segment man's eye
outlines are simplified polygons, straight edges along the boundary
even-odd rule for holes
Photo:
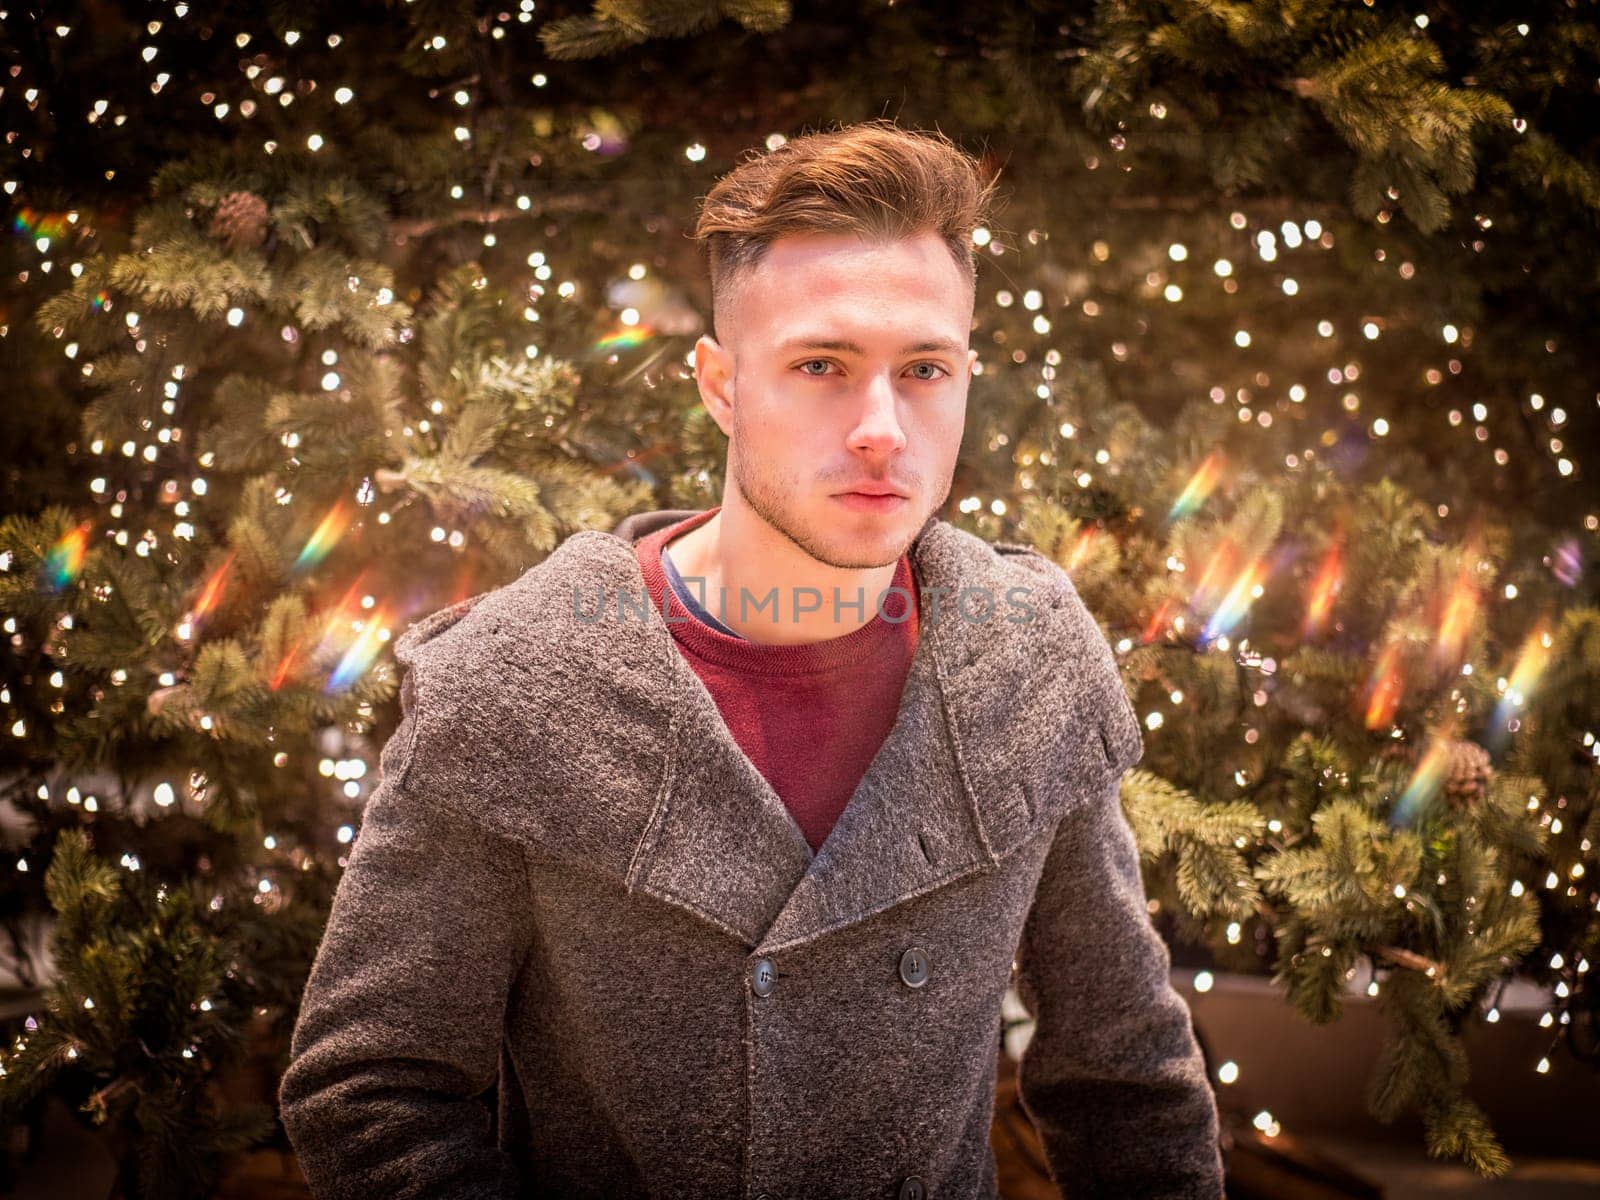
[[[919,367],[932,367],[935,374],[918,376],[919,381],[931,381],[949,374],[942,366],[933,362],[914,363],[913,370]],[[825,367],[829,365],[827,360],[808,360],[798,365],[802,373],[809,374],[815,377],[824,377],[826,372],[811,372],[804,369],[810,366],[819,364]]]

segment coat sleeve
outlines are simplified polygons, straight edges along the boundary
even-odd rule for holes
[[[1218,1114],[1187,1005],[1170,983],[1170,953],[1150,921],[1135,839],[1120,805],[1120,781],[1126,767],[1143,753],[1137,720],[1118,683],[1106,705],[1102,738],[1109,770],[1058,823],[1017,952],[1017,992],[1036,1024],[1018,1067],[1018,1096],[1041,1136],[1052,1180],[1066,1200],[1217,1200],[1225,1194]]]
[[[527,950],[527,872],[523,852],[416,782],[412,758],[435,750],[419,745],[410,672],[403,683],[403,719],[379,758],[381,775],[338,887],[301,1003],[279,1096],[281,1120],[316,1200],[352,1200],[372,1197],[483,1200],[518,1195],[516,1167],[490,1136],[490,1113],[477,1097],[495,1082],[509,992]]]

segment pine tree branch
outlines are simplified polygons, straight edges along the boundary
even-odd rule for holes
[[[1164,194],[1140,194],[1116,196],[1105,203],[1105,207],[1119,211],[1194,212],[1219,208],[1219,201],[1216,195],[1197,190],[1180,193]],[[1236,200],[1240,208],[1255,213],[1292,214],[1302,218],[1312,216],[1321,218],[1325,224],[1331,224],[1344,214],[1344,210],[1337,206],[1308,202],[1304,198],[1285,193],[1281,195],[1253,196]]]
[[[101,1121],[105,1120],[112,1102],[136,1087],[136,1080],[130,1076],[123,1076],[112,1083],[91,1093],[89,1097],[83,1102],[82,1109],[92,1114],[97,1114]]]
[[[598,188],[590,190],[556,194],[544,193],[539,198],[530,197],[530,208],[523,209],[511,204],[484,208],[461,208],[444,216],[425,217],[399,217],[390,221],[387,226],[391,234],[408,238],[425,236],[447,228],[465,224],[487,224],[516,219],[527,219],[558,212],[604,212],[617,198],[611,188]]]
[[[1372,952],[1398,965],[1413,969],[1436,981],[1444,975],[1442,965],[1420,954],[1398,947],[1385,945],[1377,948]]]

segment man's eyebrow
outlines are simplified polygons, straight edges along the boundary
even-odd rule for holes
[[[829,350],[865,356],[866,350],[854,341],[807,335],[788,339],[778,345],[779,350],[799,349],[816,350]],[[901,348],[900,355],[924,352],[944,352],[959,354],[963,352],[964,346],[948,338],[933,338],[910,344]]]

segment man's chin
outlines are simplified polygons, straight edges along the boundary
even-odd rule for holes
[[[840,569],[867,570],[896,563],[909,547],[922,522],[913,523],[909,515],[903,514],[890,518],[863,517],[855,513],[848,513],[825,528],[813,544],[825,552],[825,556],[814,551],[812,555]]]

